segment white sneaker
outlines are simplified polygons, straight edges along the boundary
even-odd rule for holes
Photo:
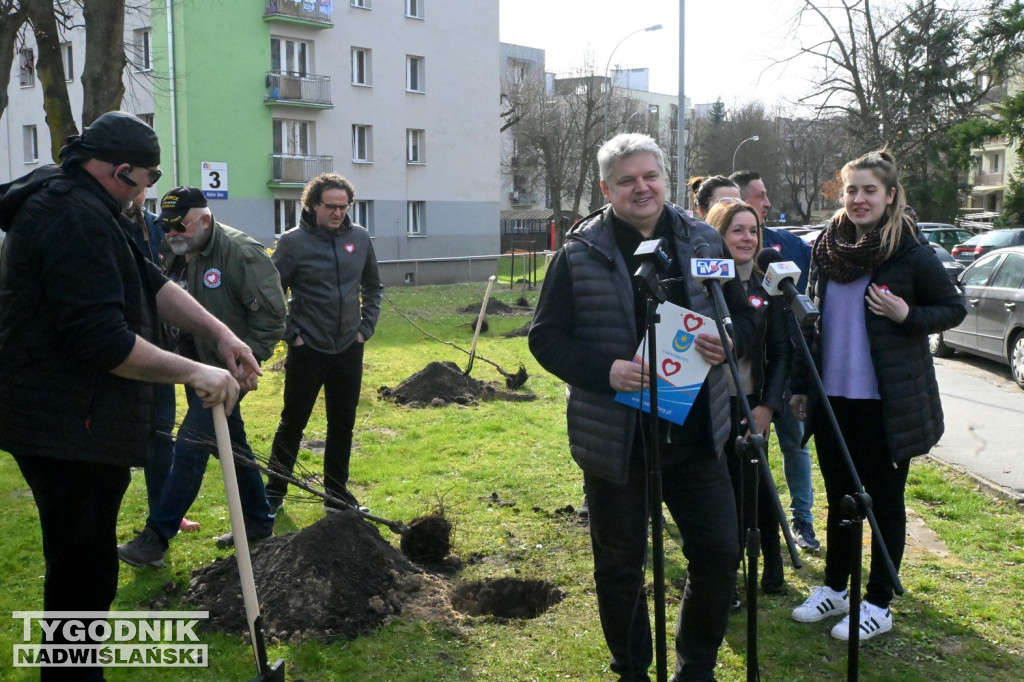
[[[862,601],[859,617],[859,639],[863,641],[892,630],[893,622],[890,609],[876,606],[866,601]],[[831,630],[831,637],[843,641],[849,641],[850,616],[848,615]]]
[[[797,622],[808,623],[817,622],[827,617],[847,613],[849,609],[848,591],[838,592],[826,586],[821,586],[813,589],[809,598],[801,605],[792,610],[792,616]]]

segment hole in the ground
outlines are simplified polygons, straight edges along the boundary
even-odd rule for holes
[[[536,618],[564,598],[564,593],[546,581],[502,578],[461,584],[455,590],[452,601],[453,608],[463,613],[472,616],[485,615],[492,615],[503,618]]]

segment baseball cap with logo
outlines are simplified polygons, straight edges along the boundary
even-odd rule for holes
[[[190,209],[207,207],[207,199],[199,188],[187,186],[181,186],[171,190],[164,195],[161,202],[161,211],[157,220],[163,223],[180,223]]]

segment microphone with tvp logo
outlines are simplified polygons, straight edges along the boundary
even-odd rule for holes
[[[781,256],[775,249],[765,248],[757,256],[757,267],[765,273],[762,286],[770,296],[783,296],[789,306],[798,325],[802,325],[806,321],[813,323],[819,316],[819,312],[809,298],[797,290],[795,283],[799,279],[801,272],[798,266],[791,261],[783,261]]]
[[[694,252],[696,257],[691,260],[691,277],[695,280],[702,283],[716,310],[721,317],[721,321],[730,338],[735,338],[731,317],[722,292],[721,283],[734,278],[735,274],[734,263],[732,259],[717,258],[710,258],[710,246],[704,238],[698,236],[694,242]]]

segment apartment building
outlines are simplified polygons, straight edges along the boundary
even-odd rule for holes
[[[498,0],[263,0],[229,3],[154,0],[149,10],[126,15],[125,42],[129,59],[123,108],[152,122],[162,141],[164,178],[153,192],[154,199],[178,183],[202,187],[218,220],[242,229],[268,245],[297,222],[302,188],[308,180],[322,172],[337,172],[350,179],[357,190],[352,217],[370,230],[386,284],[464,281],[468,274],[455,258],[492,256],[498,252],[500,131],[493,109],[499,98]],[[41,88],[20,83],[21,65],[16,58],[10,105],[1,124],[10,139],[21,136],[21,144],[9,144],[0,165],[13,178],[48,160],[49,137],[43,121]],[[84,53],[84,34],[68,36],[73,60]],[[73,112],[81,111],[81,85],[70,82]],[[473,278],[486,279],[486,267],[476,263]],[[33,143],[39,160],[27,161]]]
[[[1020,178],[1024,170],[1019,162],[1017,152],[1018,146],[1003,136],[985,138],[980,147],[971,150],[975,161],[966,180],[970,187],[968,210],[964,211],[967,221],[980,217],[990,220],[1003,211],[1003,201],[1010,177]],[[1005,97],[1014,95],[1024,89],[1024,76],[1014,73],[1005,83],[994,85],[990,91],[983,105],[983,109],[989,109]]]

